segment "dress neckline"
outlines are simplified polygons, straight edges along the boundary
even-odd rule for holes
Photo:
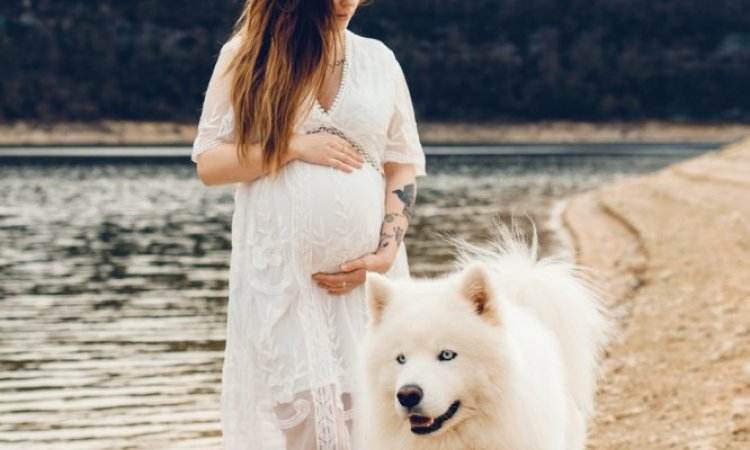
[[[319,112],[330,117],[336,110],[345,89],[348,83],[349,73],[349,68],[352,52],[352,40],[350,35],[350,31],[346,28],[344,39],[344,46],[345,60],[343,64],[341,80],[335,97],[328,110],[323,109],[318,100],[316,95],[314,96],[315,100],[315,105]]]

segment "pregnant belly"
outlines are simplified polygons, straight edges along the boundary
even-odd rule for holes
[[[309,199],[309,220],[297,222],[307,227],[301,235],[305,236],[305,242],[299,244],[306,246],[311,252],[310,267],[304,268],[312,272],[338,272],[340,264],[375,251],[379,241],[384,205],[384,181],[379,172],[367,164],[351,173],[346,173],[330,167],[299,162],[293,162],[287,166],[286,177],[302,176],[304,180],[309,180],[309,184],[290,183],[298,189],[309,189],[309,195],[303,194],[303,198]]]

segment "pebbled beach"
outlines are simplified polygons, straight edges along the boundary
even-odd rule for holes
[[[676,164],[652,174],[623,180],[571,198],[563,214],[564,225],[571,234],[579,264],[592,268],[617,319],[619,338],[610,345],[604,368],[603,379],[597,403],[598,415],[590,430],[590,449],[750,449],[750,137],[711,153]]]

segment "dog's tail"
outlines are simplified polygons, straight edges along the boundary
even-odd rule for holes
[[[458,238],[445,237],[456,246],[458,258],[456,264],[460,268],[474,260],[481,260],[490,266],[500,294],[518,304],[531,310],[545,326],[552,330],[558,338],[565,361],[567,381],[573,398],[582,413],[587,417],[592,414],[599,364],[604,348],[612,333],[613,327],[594,285],[585,275],[584,269],[560,257],[538,258],[538,244],[536,230],[532,223],[531,240],[527,240],[521,229],[514,224],[510,227],[498,222],[489,248],[481,248]]]

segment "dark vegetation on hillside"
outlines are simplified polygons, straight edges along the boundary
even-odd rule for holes
[[[349,27],[357,33],[380,39],[393,49],[407,74],[418,117],[423,120],[484,120],[585,119],[750,120],[750,0],[375,0],[372,5],[360,8]],[[0,120],[28,119],[41,120],[131,119],[197,121],[204,91],[218,51],[242,5],[242,1],[84,0],[11,0],[0,3]]]

